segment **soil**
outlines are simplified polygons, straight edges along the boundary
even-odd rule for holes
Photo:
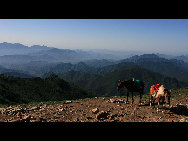
[[[142,99],[143,104],[139,105],[139,97],[134,98],[134,104],[132,104],[130,99],[128,104],[125,104],[126,98],[119,98],[115,97],[109,98],[99,98],[97,97],[93,99],[78,100],[63,102],[59,104],[55,105],[51,105],[47,104],[39,106],[12,106],[4,108],[0,108],[0,122],[188,122],[188,96],[176,98],[171,98],[171,106],[165,105],[164,106],[160,105],[160,107],[157,111],[157,104],[151,108],[149,105],[149,100],[145,98]]]

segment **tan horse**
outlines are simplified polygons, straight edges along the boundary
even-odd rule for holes
[[[150,88],[150,108],[153,103],[154,105],[154,103],[157,98],[158,102],[158,107],[159,109],[160,101],[161,99],[162,101],[162,108],[163,106],[164,100],[170,107],[170,102],[171,92],[169,91],[165,88],[164,89],[164,85],[161,85],[157,91],[154,91],[153,89],[154,85],[153,84]]]

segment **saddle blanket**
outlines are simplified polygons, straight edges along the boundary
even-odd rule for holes
[[[136,83],[135,84],[137,88],[141,88],[142,86],[140,82],[140,80],[135,80]]]

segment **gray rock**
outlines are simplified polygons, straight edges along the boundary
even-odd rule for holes
[[[72,101],[66,101],[63,103],[68,104],[72,103]]]
[[[95,114],[96,114],[100,111],[99,110],[98,108],[94,108],[93,110],[92,108],[92,112]]]

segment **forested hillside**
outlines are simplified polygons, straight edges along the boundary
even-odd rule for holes
[[[170,77],[174,77],[181,81],[188,81],[188,63],[185,62],[181,60],[171,59],[167,59],[156,56],[158,55],[152,54],[145,54],[138,56],[138,55],[131,57],[130,58],[119,61],[120,63],[131,62],[137,65],[150,70],[154,72],[157,72]]]
[[[167,77],[159,73],[156,73],[140,67],[138,66],[130,66],[128,67],[119,67],[114,70],[114,71],[107,73],[103,75],[99,75],[85,74],[80,72],[76,72],[72,71],[68,73],[61,76],[63,78],[68,81],[74,82],[76,84],[83,88],[96,93],[97,94],[117,95],[120,95],[120,93],[117,93],[116,89],[118,80],[127,80],[133,78],[133,77],[140,80],[144,81],[145,85],[145,93],[149,92],[149,90],[150,86],[156,83],[159,83],[164,84],[165,87],[169,89],[183,87],[187,85],[186,83],[178,81],[176,78]]]
[[[27,103],[31,102],[52,101],[59,101],[67,99],[76,99],[90,97],[94,96],[92,94],[73,84],[68,83],[68,82],[61,79],[56,75],[51,75],[45,79],[42,79],[38,77],[34,78],[29,78],[9,77],[4,75],[0,75],[0,103],[3,104],[10,104]]]

